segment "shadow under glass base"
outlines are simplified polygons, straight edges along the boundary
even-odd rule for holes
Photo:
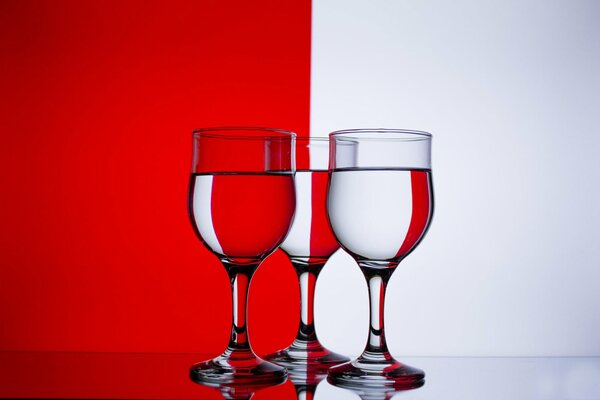
[[[266,359],[272,362],[285,367],[290,370],[302,370],[309,369],[315,372],[325,372],[331,367],[349,361],[349,358],[331,351],[323,347],[317,340],[311,341],[304,341],[296,340],[287,348],[265,356]]]
[[[423,386],[425,382],[424,378],[426,374],[421,370],[404,364],[392,358],[381,360],[370,360],[363,357],[357,359],[334,367],[328,370],[327,381],[335,386],[352,389],[361,388],[392,388],[396,390],[405,390],[417,388]]]
[[[190,368],[190,378],[194,381],[200,383],[222,385],[226,384],[231,385],[264,385],[272,385],[283,383],[287,377],[287,372],[285,368],[263,360],[256,356],[251,351],[226,351],[224,354],[213,359],[195,364]]]

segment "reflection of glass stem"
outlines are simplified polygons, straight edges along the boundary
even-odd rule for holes
[[[312,367],[307,367],[306,369],[299,371],[292,372],[289,376],[290,380],[293,384],[296,390],[297,400],[313,400],[316,389],[319,384],[326,376],[321,367],[314,368]]]
[[[365,391],[363,392],[357,392],[357,393],[362,400],[390,400],[397,392],[393,391],[389,391],[381,392],[374,391],[370,392]]]
[[[350,391],[354,393],[363,400],[390,400],[400,391],[389,388],[387,389],[382,388],[378,389],[372,388],[355,388],[345,387],[342,389]]]
[[[251,389],[247,387],[242,386],[238,387],[232,386],[220,386],[219,390],[225,400],[250,400],[255,392]]]
[[[316,385],[297,385],[296,388],[297,399],[300,400],[313,400],[315,391],[316,391]]]

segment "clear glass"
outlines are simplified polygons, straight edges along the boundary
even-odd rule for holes
[[[202,383],[219,385],[240,384],[258,385],[283,382],[288,372],[282,367],[259,358],[253,352],[248,338],[246,322],[246,309],[248,289],[252,276],[262,261],[278,247],[287,234],[295,211],[295,189],[294,184],[295,162],[295,134],[283,130],[261,128],[232,127],[199,129],[193,132],[193,161],[189,195],[189,210],[192,224],[197,235],[206,247],[218,257],[228,272],[232,288],[233,302],[233,317],[230,341],[224,353],[217,358],[193,365],[190,371],[191,379]]]
[[[424,381],[424,372],[395,360],[388,350],[385,337],[384,322],[384,303],[386,287],[391,276],[400,262],[417,247],[428,229],[433,213],[433,193],[431,175],[431,135],[425,132],[388,129],[357,129],[330,133],[330,182],[327,199],[329,220],[338,242],[357,262],[367,281],[370,299],[370,324],[369,335],[365,350],[356,360],[329,369],[328,382],[343,387],[408,389],[421,386]]]
[[[289,347],[264,357],[291,370],[300,370],[309,368],[314,372],[319,369],[325,372],[329,367],[348,361],[347,357],[332,352],[322,346],[318,339],[314,324],[314,293],[318,276],[328,259],[339,247],[327,220],[326,203],[326,194],[329,181],[328,167],[329,159],[329,138],[296,138],[296,155],[305,154],[309,156],[306,168],[298,169],[295,176],[296,192],[296,214],[288,235],[280,247],[288,256],[297,273],[300,287],[300,318],[298,331],[295,339]]]

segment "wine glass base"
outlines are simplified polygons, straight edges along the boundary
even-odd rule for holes
[[[194,364],[190,369],[190,378],[196,382],[211,386],[228,385],[247,385],[258,386],[263,385],[267,386],[282,383],[287,379],[287,372],[285,368],[263,360],[253,355],[243,358],[222,355],[211,360],[206,361]]]
[[[289,371],[298,370],[310,370],[315,373],[320,372],[325,373],[331,367],[351,360],[347,357],[331,351],[323,347],[318,341],[310,342],[300,342],[296,340],[292,345],[287,348],[265,356],[265,359],[277,364],[286,367]]]
[[[405,390],[417,388],[423,386],[425,382],[424,378],[425,374],[422,370],[408,366],[395,360],[392,358],[380,361],[372,361],[359,357],[358,359],[329,369],[327,378],[328,382],[335,386],[352,389],[369,388],[373,389],[390,388],[397,390]]]

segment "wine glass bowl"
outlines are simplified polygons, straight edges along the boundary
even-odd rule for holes
[[[267,359],[291,370],[297,369],[302,370],[309,368],[313,371],[320,370],[324,373],[331,366],[350,360],[346,357],[335,353],[322,346],[317,337],[314,322],[314,292],[318,276],[330,256],[339,249],[339,245],[328,223],[326,205],[326,196],[329,179],[328,167],[329,145],[328,138],[296,138],[296,149],[298,153],[303,152],[309,156],[307,168],[297,170],[295,175],[296,193],[296,214],[288,235],[280,247],[288,256],[298,276],[301,296],[300,302],[301,306],[299,327],[296,337],[290,346],[275,353],[266,356]]]
[[[233,324],[229,343],[224,353],[219,357],[193,365],[190,371],[191,378],[199,382],[219,385],[240,384],[276,384],[285,380],[288,372],[284,368],[261,359],[253,353],[248,339],[246,319],[247,294],[251,278],[261,262],[279,246],[286,236],[294,216],[296,199],[294,183],[295,163],[295,134],[277,129],[244,127],[197,129],[193,134],[193,157],[189,196],[189,211],[192,225],[198,237],[206,247],[218,257],[226,269],[232,286],[233,304]]]
[[[330,136],[331,143],[330,166],[330,183],[327,200],[329,221],[339,243],[357,262],[368,284],[370,303],[370,326],[368,340],[364,351],[356,360],[330,368],[327,381],[338,386],[407,389],[421,386],[424,381],[425,372],[398,362],[391,356],[386,343],[384,327],[384,302],[387,283],[398,264],[417,247],[428,229],[433,213],[433,194],[431,174],[431,134],[417,131],[379,129],[359,129],[333,132]]]

